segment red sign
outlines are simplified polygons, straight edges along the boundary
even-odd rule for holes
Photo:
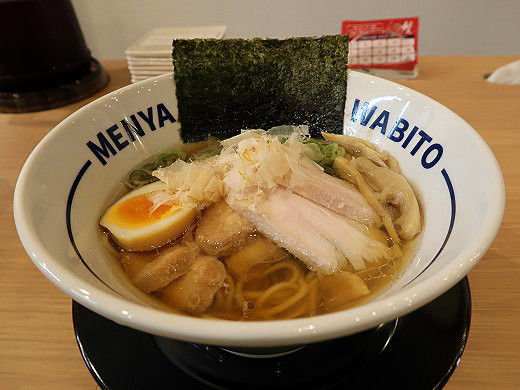
[[[342,34],[349,34],[350,41],[349,46],[349,68],[377,68],[407,70],[413,70],[417,64],[418,42],[418,28],[419,22],[418,17],[388,19],[361,21],[351,21],[347,20],[342,22]]]

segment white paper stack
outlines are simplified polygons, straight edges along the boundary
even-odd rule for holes
[[[223,38],[227,28],[226,26],[202,26],[198,27],[189,27],[159,28],[151,30],[125,51],[129,69],[132,77],[132,83],[173,71],[172,56],[172,39],[179,39],[206,38],[214,38],[219,39]]]

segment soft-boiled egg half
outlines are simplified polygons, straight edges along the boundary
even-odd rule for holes
[[[130,251],[147,251],[161,246],[173,240],[183,234],[193,221],[196,215],[196,210],[191,207],[184,206],[174,201],[168,201],[157,206],[154,200],[164,195],[168,196],[166,184],[160,181],[143,186],[128,193],[107,209],[100,221],[100,225],[109,230],[121,247]]]

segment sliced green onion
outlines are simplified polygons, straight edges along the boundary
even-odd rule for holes
[[[178,159],[185,160],[186,158],[186,153],[182,151],[178,150],[180,151],[176,151],[166,152],[161,154],[157,157],[156,162],[157,168],[163,168],[169,166]]]
[[[152,182],[156,180],[152,175],[144,170],[140,169],[135,169],[137,170],[132,171],[129,176],[127,182],[133,188],[137,188],[144,185]]]
[[[279,137],[278,135],[278,138],[281,144],[285,144],[283,143],[287,142],[288,138],[289,137],[285,136],[280,135]]]
[[[142,166],[141,169],[142,170],[150,174],[151,175],[153,171],[157,169],[157,167],[156,163],[149,163]]]
[[[169,166],[178,159],[185,160],[187,156],[185,152],[179,150],[175,150],[162,153],[156,158],[154,162],[145,164],[141,167],[130,172],[127,179],[123,181],[127,187],[134,189],[158,180],[158,179],[152,176],[153,171],[159,168],[163,168]]]
[[[328,142],[320,140],[310,139],[306,139],[301,142],[308,146],[310,150],[308,154],[308,157],[318,164],[325,168],[327,167],[331,167],[336,157],[345,155],[345,149],[334,142]]]

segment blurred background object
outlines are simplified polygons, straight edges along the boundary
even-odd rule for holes
[[[226,26],[198,26],[196,27],[182,27],[160,28],[151,30],[125,51],[126,57],[131,75],[131,81],[135,82],[173,71],[172,54],[172,39],[179,39],[206,38],[222,39],[226,30]]]
[[[0,0],[0,45],[1,49],[0,60],[0,112],[21,112],[36,111],[56,107],[85,98],[102,88],[108,81],[107,74],[99,63],[91,57],[70,0]]]
[[[357,69],[377,76],[391,78],[415,78],[418,74],[417,62],[419,21],[419,17],[406,17],[404,18],[393,18],[361,21],[353,20],[345,20],[342,24],[342,33],[349,35],[350,42],[349,49],[349,69]]]
[[[420,20],[419,55],[519,55],[518,37],[520,32],[518,18],[520,11],[520,0],[496,0],[492,2],[485,0],[450,0],[422,1],[411,0],[389,1],[382,0],[362,1],[330,0],[325,1],[307,0],[210,0],[155,0],[151,2],[136,0],[72,0],[88,44],[94,55],[100,59],[125,59],[124,50],[153,28],[175,26],[227,25],[226,37],[265,37],[282,38],[290,36],[304,36],[334,34],[340,33],[342,20],[364,20],[418,16]]]
[[[419,16],[421,23],[419,55],[489,55],[520,54],[517,39],[520,29],[517,19],[520,14],[520,0],[497,0],[492,3],[486,0],[438,0],[434,2],[418,2],[413,0],[357,2],[338,0],[319,2],[312,0],[221,0],[217,1],[197,0],[155,0],[149,3],[136,0],[0,0],[0,111],[16,112],[54,107],[86,97],[106,84],[106,74],[98,62],[92,59],[88,49],[100,60],[125,59],[125,50],[153,28],[177,26],[227,25],[226,36],[231,38],[313,36],[340,33],[343,20],[365,20]],[[168,72],[172,69],[167,61],[157,59],[155,64],[145,64],[155,69],[135,69],[134,82],[154,71]],[[130,70],[143,65],[142,61],[133,58],[129,59]]]

